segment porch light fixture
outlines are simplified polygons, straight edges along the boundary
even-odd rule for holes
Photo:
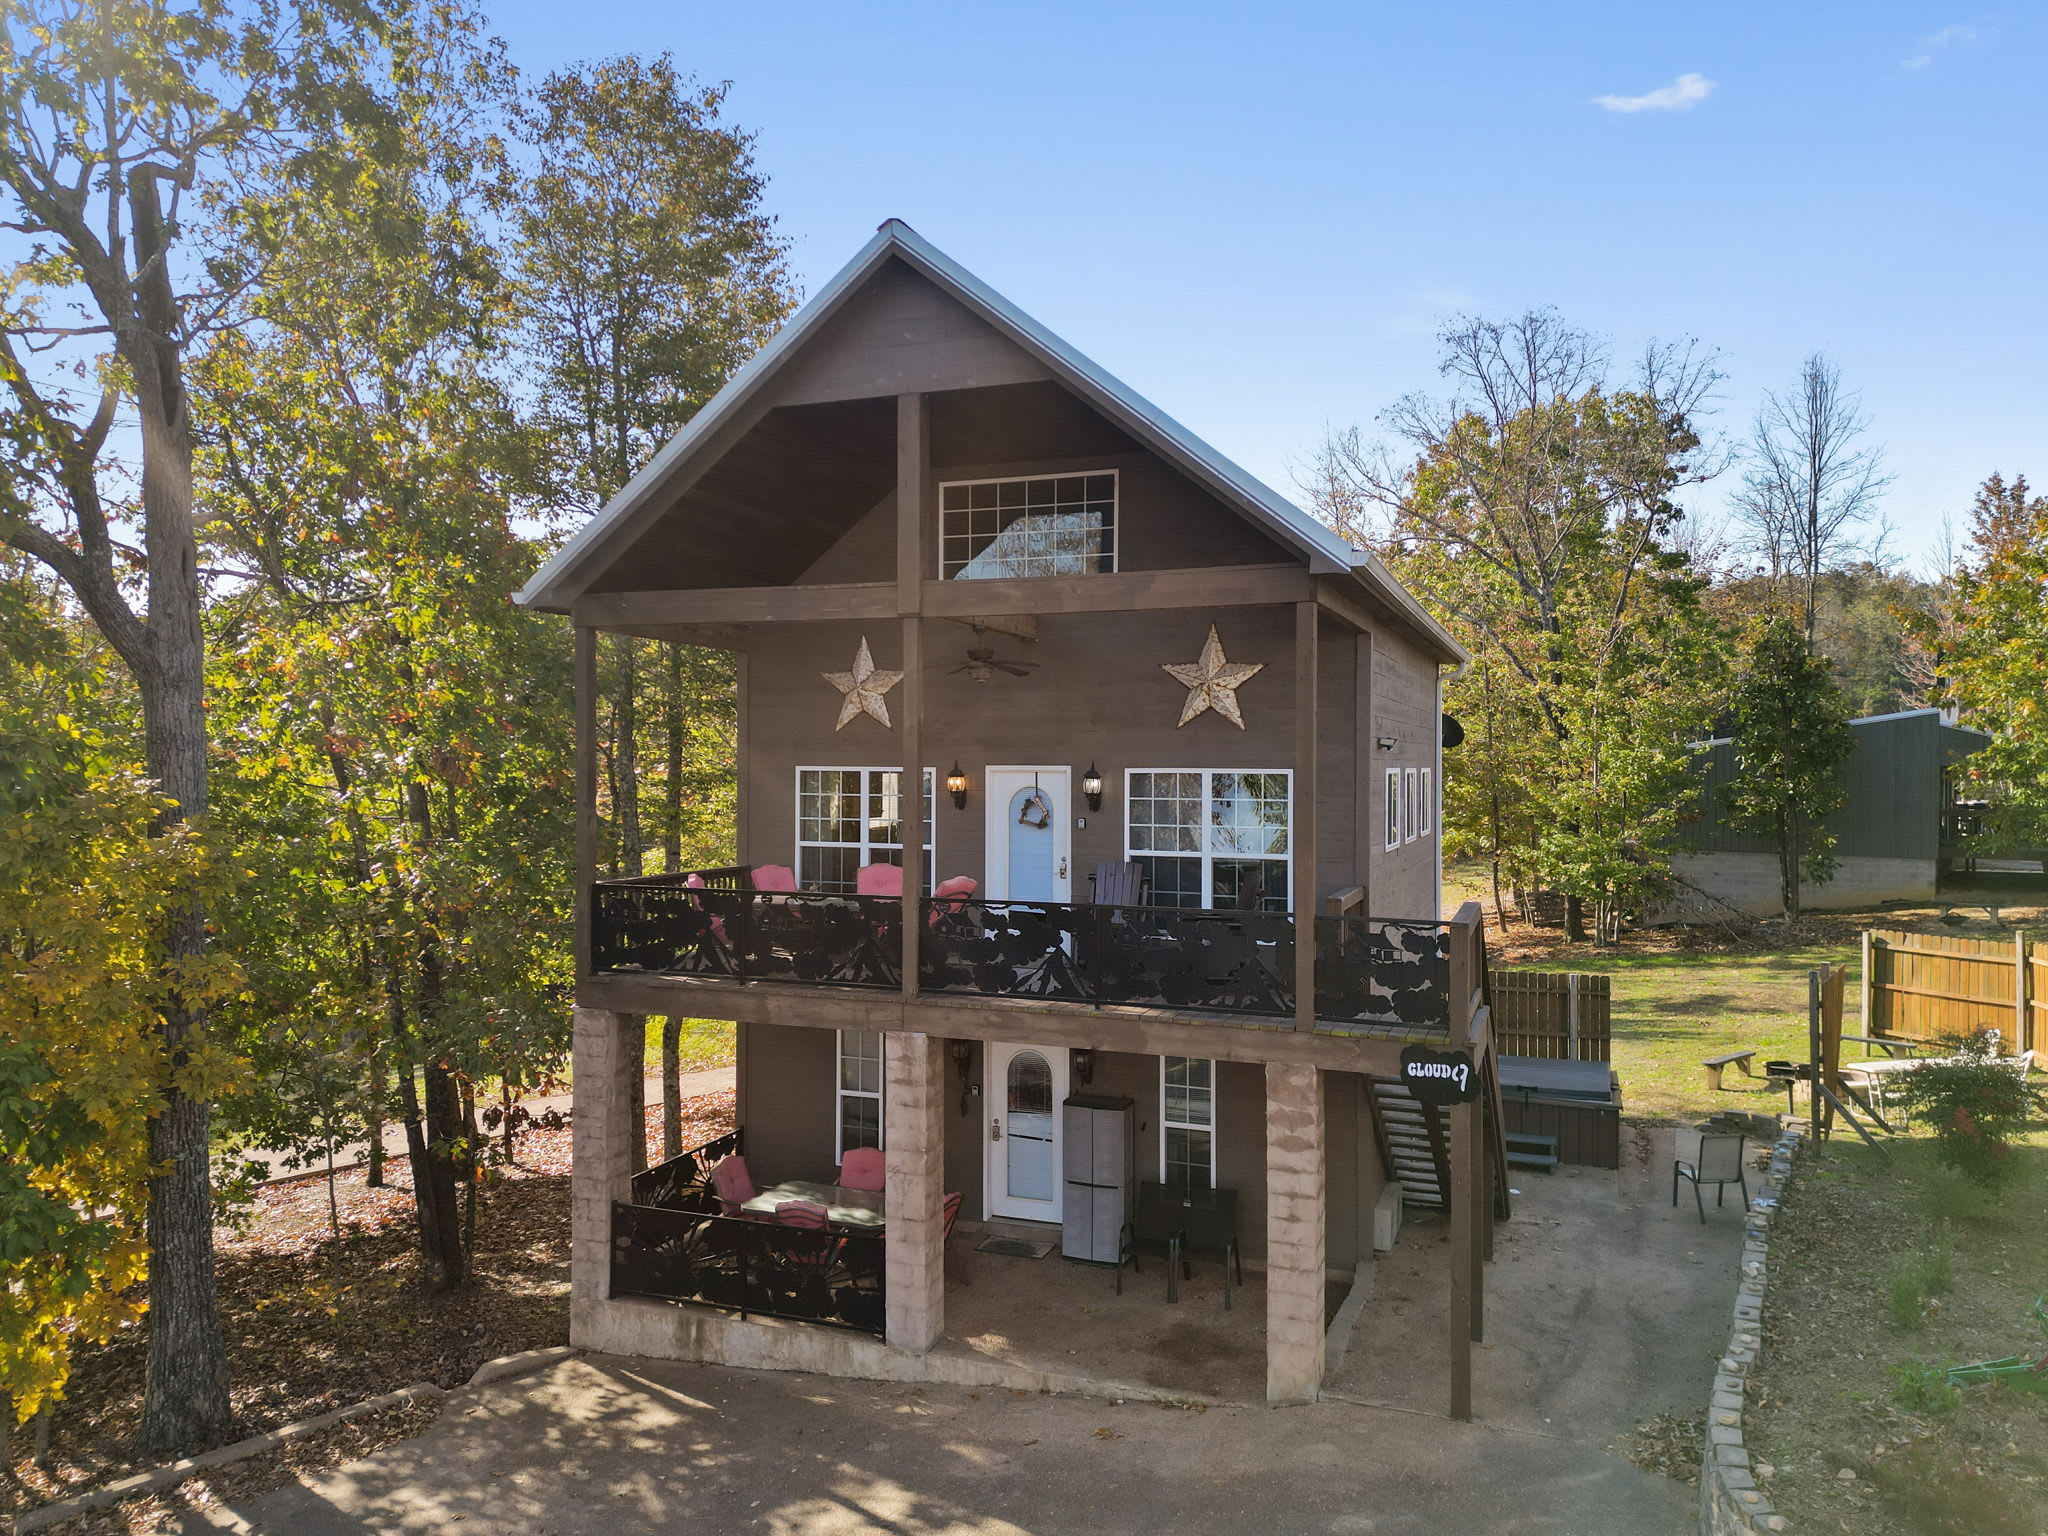
[[[951,795],[956,809],[965,809],[969,785],[968,778],[956,759],[955,763],[946,778],[946,788]]]
[[[1078,1048],[1071,1053],[1070,1064],[1075,1078],[1084,1085],[1092,1083],[1094,1065],[1092,1049]]]
[[[1104,789],[1103,778],[1092,760],[1081,781],[1082,792],[1091,812],[1100,811]]]
[[[1379,736],[1375,738],[1377,748],[1382,751],[1392,751],[1397,744],[1397,738],[1389,736]]]

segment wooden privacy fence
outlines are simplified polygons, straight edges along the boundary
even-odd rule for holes
[[[1493,971],[1489,977],[1494,1031],[1499,1053],[1549,1059],[1607,1062],[1611,1059],[1611,978],[1597,974]]]
[[[1867,930],[1863,936],[1862,1002],[1865,1032],[1920,1041],[1997,1030],[2009,1054],[2048,1046],[2048,956],[2024,931],[2009,938],[1983,939],[1887,930]]]

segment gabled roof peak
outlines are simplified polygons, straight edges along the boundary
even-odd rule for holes
[[[627,532],[719,427],[739,413],[770,377],[889,259],[901,260],[1033,354],[1066,388],[1305,558],[1313,572],[1352,576],[1409,619],[1448,657],[1462,661],[1466,655],[1454,640],[1379,563],[1237,465],[937,249],[903,220],[891,216],[878,226],[875,234],[600,512],[559,550],[516,596],[522,604],[560,610],[593,580],[616,536]]]

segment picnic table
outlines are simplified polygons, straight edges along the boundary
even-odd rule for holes
[[[789,1180],[764,1190],[742,1204],[742,1213],[772,1219],[783,1204],[801,1201],[826,1207],[828,1221],[834,1225],[871,1232],[883,1231],[885,1224],[884,1192],[802,1180]]]

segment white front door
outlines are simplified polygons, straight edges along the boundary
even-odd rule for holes
[[[1061,1105],[1068,1093],[1068,1052],[1062,1047],[991,1044],[987,1047],[985,1080],[990,1119],[985,1163],[987,1208],[991,1216],[1056,1223],[1062,1218]]]
[[[1064,766],[993,766],[986,769],[986,900],[1069,902],[1071,898],[1070,860],[1071,856],[1070,769]]]

